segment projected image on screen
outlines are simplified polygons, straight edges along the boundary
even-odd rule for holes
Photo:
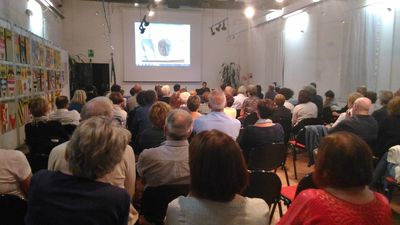
[[[139,29],[140,23],[135,21],[135,60],[136,66],[190,66],[190,25],[182,24],[174,24],[152,23],[148,26],[143,34],[141,34]]]

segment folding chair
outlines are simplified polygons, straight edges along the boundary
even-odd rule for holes
[[[27,201],[17,196],[13,195],[2,194],[1,196],[0,194],[0,212],[1,224],[10,225],[24,225],[24,219],[27,209]]]

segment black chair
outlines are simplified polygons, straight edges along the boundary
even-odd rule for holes
[[[144,190],[142,199],[141,208],[141,213],[147,221],[158,225],[163,223],[166,213],[167,208],[169,203],[176,198],[182,195],[185,196],[189,193],[189,184],[185,185],[166,185],[155,187],[148,187]]]
[[[293,136],[291,140],[289,141],[289,145],[291,148],[292,152],[292,156],[294,169],[295,179],[297,179],[297,171],[296,164],[298,149],[304,151],[305,149],[305,126],[312,125],[322,125],[323,123],[322,119],[318,118],[306,118],[299,122],[292,130]]]
[[[242,127],[245,128],[248,126],[253,125],[255,124],[258,119],[257,113],[255,112],[252,113],[248,115],[241,121],[242,123]]]
[[[78,125],[72,124],[64,124],[66,125],[62,125],[62,126],[68,134],[70,136],[72,135],[77,126]]]
[[[24,225],[24,219],[27,209],[27,204],[26,200],[14,195],[9,195],[3,194],[1,195],[0,196],[0,218],[1,222],[0,223],[6,225]]]
[[[270,144],[266,144],[260,147],[251,149],[248,152],[248,158],[247,160],[249,169],[255,171],[262,170],[269,171],[274,170],[275,173],[280,166],[284,170],[287,183],[288,187],[290,185],[286,168],[285,164],[287,153],[287,146],[282,143],[272,143]]]
[[[280,194],[282,185],[279,177],[274,173],[262,171],[249,171],[250,175],[250,184],[244,192],[244,196],[249,197],[254,197],[263,199],[267,203],[271,209],[270,214],[269,223],[270,225],[277,205],[279,210],[280,216],[282,216],[282,208],[280,204]]]
[[[46,169],[48,168],[48,164],[49,154],[33,153],[29,153],[25,155],[28,161],[32,171],[32,173],[34,173],[42,169]]]

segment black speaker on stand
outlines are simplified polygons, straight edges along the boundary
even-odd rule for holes
[[[71,99],[75,90],[80,89],[85,90],[86,87],[92,85],[96,87],[98,96],[103,96],[110,88],[110,65],[103,63],[73,63],[72,70],[70,76],[70,81]]]

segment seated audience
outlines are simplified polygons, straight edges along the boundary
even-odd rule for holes
[[[238,110],[240,110],[244,101],[247,97],[246,95],[247,89],[245,86],[240,86],[237,91],[237,95],[235,96],[234,97],[234,102],[232,106],[234,108]]]
[[[153,104],[150,109],[149,116],[150,122],[152,123],[152,127],[145,130],[140,136],[137,149],[135,149],[135,152],[140,154],[144,149],[153,148],[160,146],[162,142],[166,141],[164,133],[165,120],[167,115],[170,111],[170,106],[164,102],[159,101]]]
[[[372,114],[372,115],[378,123],[378,126],[381,126],[381,123],[388,117],[388,113],[387,106],[388,102],[393,98],[393,93],[390,91],[381,91],[379,96],[379,100],[380,104],[382,107],[379,109],[375,110]]]
[[[247,88],[247,94],[248,98],[245,99],[242,105],[242,107],[240,113],[239,119],[243,120],[244,119],[249,115],[257,111],[257,104],[259,99],[257,96],[257,87],[254,85],[248,85]]]
[[[135,191],[135,182],[136,178],[135,165],[135,157],[132,149],[129,145],[125,145],[122,159],[114,168],[114,169],[103,176],[98,178],[97,181],[111,184],[125,189],[129,193],[130,199],[133,199]],[[93,117],[104,116],[112,119],[112,115],[113,105],[109,98],[103,97],[96,97],[85,104],[81,113],[82,122]],[[69,142],[66,142],[55,147],[50,154],[48,164],[48,170],[53,171],[59,171],[65,174],[71,174],[71,171],[69,167],[68,162],[65,157],[66,156],[67,146]],[[129,225],[133,225],[138,218],[137,211],[130,205]],[[106,137],[104,141],[113,137]]]
[[[144,181],[145,187],[155,187],[163,185],[188,184],[190,183],[189,176],[188,151],[189,143],[187,139],[190,135],[192,131],[192,119],[189,113],[184,110],[176,109],[169,113],[166,119],[165,129],[166,141],[160,146],[156,148],[145,149],[139,156],[137,164],[137,171],[139,175]]]
[[[253,225],[268,224],[269,218],[269,209],[264,200],[255,198],[249,198],[241,196],[240,194],[248,184],[249,176],[244,160],[239,147],[235,141],[225,134],[216,130],[205,131],[195,136],[190,145],[189,150],[190,180],[191,180],[190,193],[188,196],[181,196],[172,201],[168,206],[165,222],[166,225],[182,225],[186,224],[197,225]]]
[[[135,84],[130,90],[130,92],[131,96],[127,99],[127,108],[128,112],[132,111],[134,109],[138,106],[137,99],[137,94],[143,90],[139,84]]]
[[[175,92],[170,96],[170,100],[169,103],[172,109],[179,109],[181,104],[180,97],[180,92],[178,91],[179,92]]]
[[[201,101],[200,97],[196,95],[188,97],[187,106],[189,110],[193,121],[195,120],[203,114],[199,113],[199,109]]]
[[[257,88],[256,95],[259,99],[264,99],[264,96],[261,85],[256,85],[256,90]]]
[[[290,110],[292,113],[294,108],[294,103],[293,103],[289,101],[292,100],[294,102],[295,100],[297,105],[297,101],[293,98],[294,93],[291,89],[287,88],[281,88],[278,93],[283,95],[285,97],[285,101],[284,106]]]
[[[165,102],[165,103],[169,104],[170,100],[170,86],[168,85],[164,85],[161,87],[161,91],[162,95],[160,99],[159,97],[159,101]]]
[[[227,85],[224,90],[224,94],[227,95],[232,95],[233,97],[235,90],[232,86]]]
[[[180,104],[179,108],[185,110],[189,112],[189,109],[187,107],[187,102],[189,97],[191,96],[190,93],[185,91],[186,92],[181,92],[179,96],[179,100]]]
[[[228,116],[224,113],[224,108],[226,104],[226,98],[224,92],[220,90],[215,90],[210,93],[209,98],[209,106],[212,111],[206,115],[202,116],[198,118],[194,121],[194,127],[193,129],[196,134],[206,130],[210,130],[215,129],[223,132],[227,134],[236,140],[239,134],[241,123],[237,119],[233,119]]]
[[[313,85],[309,85],[304,87],[303,90],[307,90],[305,91],[309,92],[310,100],[310,102],[314,103],[317,107],[318,111],[318,117],[320,117],[322,113],[323,105],[323,100],[321,96],[319,95],[317,95],[316,89]]]
[[[32,99],[31,99],[28,105],[29,110],[33,117],[31,122],[25,125],[25,134],[26,138],[25,141],[29,148],[31,154],[49,154],[53,147],[68,140],[69,138],[67,131],[63,128],[61,123],[58,121],[52,121],[48,120],[47,114],[49,110],[49,104],[47,100],[41,97],[37,97]]]
[[[373,143],[377,140],[378,134],[378,126],[376,121],[373,117],[369,115],[369,110],[371,106],[371,102],[367,97],[362,97],[357,99],[354,103],[352,110],[352,116],[342,121],[337,125],[329,129],[327,133],[334,133],[340,131],[345,131],[350,132],[357,135],[369,144]]]
[[[306,90],[300,90],[298,98],[299,104],[295,106],[293,110],[292,121],[292,125],[294,126],[298,124],[301,120],[308,118],[317,118],[318,116],[318,109],[316,105],[312,102],[309,100],[311,99],[310,92]]]
[[[400,145],[400,96],[397,96],[390,100],[387,106],[388,116],[387,118],[383,120],[383,121],[379,127],[378,136],[378,147],[379,153],[378,157],[387,151],[391,147],[395,145]]]
[[[162,89],[161,91],[162,86],[158,84],[156,86],[155,84],[154,92],[155,90],[158,99],[159,99],[163,96]]]
[[[29,198],[26,219],[26,225],[51,224],[116,224],[125,225],[128,223],[128,219],[130,204],[130,197],[126,190],[106,183],[96,181],[108,174],[115,169],[116,165],[120,164],[124,154],[125,149],[129,142],[130,136],[129,132],[125,129],[112,124],[111,118],[103,117],[94,117],[84,121],[74,132],[66,148],[66,156],[71,174],[65,174],[61,172],[55,172],[44,170],[38,172],[33,175],[28,197]]]
[[[253,125],[245,127],[241,140],[239,140],[240,145],[244,152],[244,155],[247,156],[247,152],[251,151],[252,148],[260,147],[265,144],[274,143],[280,143],[284,141],[284,130],[280,124],[276,124],[270,119],[274,111],[274,106],[272,101],[268,99],[262,100],[260,99],[257,105],[257,109],[258,121]]]
[[[196,91],[197,95],[201,96],[204,92],[210,92],[210,90],[207,86],[207,82],[202,82],[202,87],[198,89],[196,89]]]
[[[373,91],[367,91],[366,95],[364,96],[367,97],[369,100],[370,98],[371,104],[372,102],[369,114],[372,115],[372,113],[378,109],[380,107],[376,104],[377,98],[377,93]]]
[[[98,96],[97,90],[96,86],[92,85],[87,85],[85,88],[86,95],[87,97],[86,101],[89,101],[94,98]]]
[[[275,86],[273,85],[269,85],[268,88],[267,92],[265,94],[265,98],[267,99],[274,100],[275,97],[277,93],[275,90]]]
[[[335,112],[331,113],[335,116],[339,116],[338,117],[334,123],[333,122],[332,127],[334,127],[342,121],[347,118],[351,117],[352,113],[353,103],[359,98],[364,96],[358,92],[353,92],[349,94],[347,100],[347,104],[345,108],[339,111],[345,111],[340,114],[340,115]]]
[[[74,110],[78,111],[80,114],[82,106],[86,103],[87,96],[84,90],[77,89],[79,90],[75,90],[74,94],[70,102],[68,109],[69,110],[71,111]]]
[[[27,196],[32,174],[31,169],[26,157],[21,151],[13,150],[0,149],[0,194],[15,195],[21,198],[26,198]]]
[[[291,205],[286,213],[278,223],[278,225],[291,224],[352,224],[375,225],[387,225],[391,224],[391,210],[385,197],[378,193],[371,191],[367,185],[371,182],[372,174],[372,152],[366,143],[357,136],[347,132],[340,132],[325,137],[321,142],[317,156],[317,160],[313,177],[315,182],[319,189],[308,189],[303,191],[299,194]]]
[[[226,107],[224,109],[225,114],[226,114],[233,119],[236,119],[237,115],[237,110],[234,108],[232,106],[234,102],[234,99],[232,95],[226,95]]]
[[[289,141],[291,129],[292,128],[291,123],[292,115],[290,110],[284,106],[285,102],[286,102],[285,97],[281,94],[277,94],[274,99],[274,101],[276,105],[276,107],[273,112],[271,118],[274,123],[279,123],[282,127],[283,129],[285,134],[284,143],[286,143]]]
[[[175,92],[180,92],[181,87],[180,84],[176,83],[176,85],[175,83],[173,87],[174,91]]]
[[[68,98],[67,96],[58,96],[55,101],[56,106],[57,110],[49,114],[49,120],[55,120],[60,121],[62,125],[70,124],[77,125],[79,124],[80,118],[80,114],[75,110],[69,111],[68,108],[69,103]]]
[[[366,86],[364,85],[357,87],[356,92],[357,92],[361,94],[365,97],[367,93],[367,91],[368,91]]]
[[[113,105],[113,120],[118,124],[124,127],[126,127],[127,119],[127,112],[123,109],[125,108],[124,103],[123,97],[120,92],[113,92],[109,95],[109,99],[112,101]]]
[[[339,108],[335,99],[335,93],[331,90],[327,90],[329,91],[325,92],[325,100],[323,104],[322,117],[324,123],[329,124],[334,122],[335,120],[335,118],[333,116],[333,112],[334,112],[340,109]]]

